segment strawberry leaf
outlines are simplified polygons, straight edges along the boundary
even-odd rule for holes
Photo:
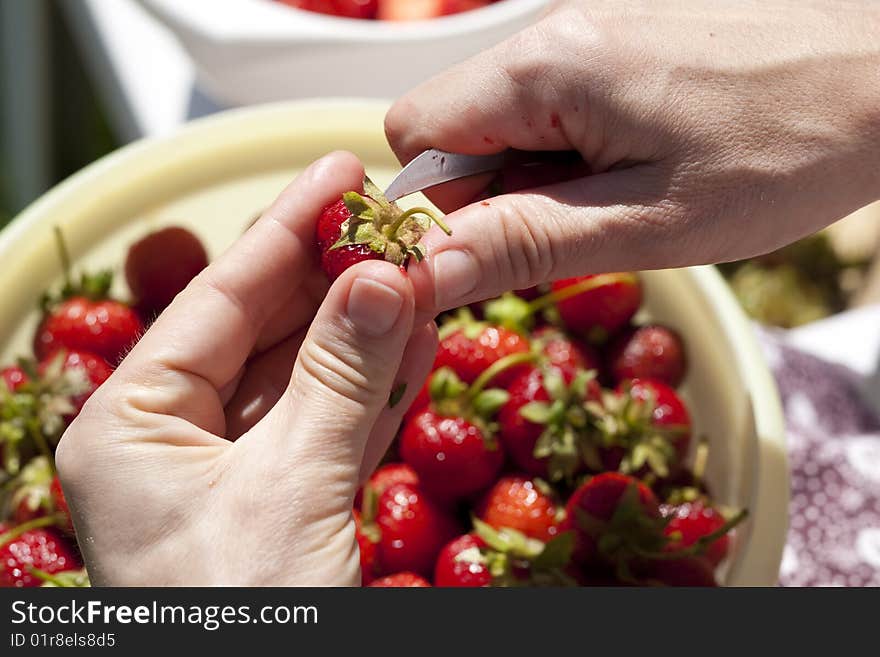
[[[547,424],[550,420],[552,414],[550,405],[544,402],[537,401],[528,403],[523,406],[519,409],[519,413],[522,417],[531,422],[537,424]]]

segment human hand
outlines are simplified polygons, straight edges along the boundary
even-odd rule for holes
[[[423,240],[430,258],[410,270],[419,300],[434,299],[426,314],[552,279],[597,272],[661,268],[728,261],[767,252],[808,234],[880,196],[880,14],[878,4],[867,1],[832,3],[783,0],[729,3],[682,0],[660,3],[611,0],[563,1],[540,22],[498,46],[423,84],[397,102],[386,118],[386,135],[402,163],[429,147],[478,155],[510,148],[529,150],[576,150],[593,175],[467,205],[447,218],[455,233],[449,239],[433,230]],[[472,201],[488,182],[485,177],[443,185],[428,194],[443,210],[452,211]]]
[[[413,289],[406,275],[388,262],[367,262],[349,269],[327,290],[326,280],[313,260],[314,223],[321,209],[346,191],[360,188],[364,169],[352,154],[335,153],[313,164],[285,190],[260,220],[174,300],[72,423],[57,448],[57,463],[92,582],[97,585],[358,585],[361,578],[351,510],[356,488],[376,466],[431,366],[436,345],[436,327],[413,327]],[[389,395],[399,382],[412,382],[399,404],[389,409]]]

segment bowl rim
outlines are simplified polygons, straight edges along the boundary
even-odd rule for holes
[[[753,459],[759,466],[752,476],[748,499],[752,510],[749,535],[744,537],[748,547],[732,565],[727,583],[737,586],[776,584],[788,527],[789,485],[784,418],[778,391],[760,347],[754,330],[720,273],[712,265],[681,269],[702,290],[704,301],[718,317],[720,329],[736,356],[735,368],[744,384],[744,391],[751,406],[751,420],[758,450]],[[132,179],[153,174],[165,159],[181,154],[191,158],[200,153],[232,148],[230,141],[219,145],[216,136],[238,135],[237,141],[244,141],[282,126],[297,124],[292,119],[298,113],[319,111],[323,114],[357,113],[379,122],[390,104],[387,100],[348,98],[315,98],[234,109],[190,122],[171,135],[134,142],[90,164],[51,189],[19,213],[0,233],[0,260],[9,257],[27,233],[39,227],[47,228],[55,223],[55,211],[82,197],[81,191],[99,183],[112,190],[126,187]],[[776,460],[767,457],[771,452]]]
[[[355,41],[372,43],[427,40],[482,32],[538,12],[549,5],[551,0],[507,0],[458,14],[424,20],[400,22],[365,20],[331,16],[285,6],[273,0],[227,0],[223,12],[203,11],[207,5],[203,3],[182,3],[177,0],[138,0],[148,11],[174,30],[196,40],[240,39],[294,39],[302,41]],[[246,15],[254,20],[245,22],[236,18]]]

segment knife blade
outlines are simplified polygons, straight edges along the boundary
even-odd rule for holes
[[[431,149],[422,153],[405,166],[388,187],[384,195],[390,201],[395,201],[410,194],[421,191],[439,184],[481,173],[497,171],[503,168],[509,157],[507,151],[489,155],[468,155],[448,152],[435,149]]]

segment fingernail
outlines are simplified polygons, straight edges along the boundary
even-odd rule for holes
[[[433,270],[435,294],[435,302],[438,308],[449,308],[455,306],[467,295],[474,291],[478,283],[479,269],[472,255],[465,251],[457,250],[447,250],[433,255]]]
[[[371,279],[363,278],[358,278],[352,286],[347,303],[347,313],[358,329],[369,335],[377,337],[388,333],[396,323],[402,309],[403,299],[395,289]]]

